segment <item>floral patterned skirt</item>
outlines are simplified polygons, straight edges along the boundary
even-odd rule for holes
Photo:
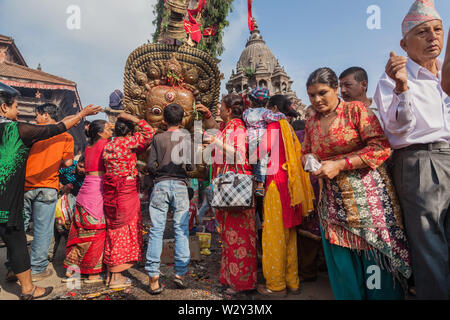
[[[144,247],[142,233],[143,228],[142,223],[142,217],[139,212],[134,219],[122,227],[115,229],[107,229],[106,236],[105,246],[104,263],[109,267],[118,266],[127,263],[134,263],[143,260],[144,254]]]
[[[66,250],[66,256],[64,262],[64,267],[70,271],[79,272],[82,274],[96,274],[101,272],[104,270],[103,259],[104,251],[106,222],[104,216],[99,220],[97,220],[90,215],[83,207],[77,205],[75,211],[72,224],[70,228]]]
[[[218,210],[217,217],[221,227],[222,245],[222,256],[219,280],[222,284],[226,285],[237,291],[242,291],[255,289],[257,281],[257,268],[255,210],[251,209],[235,212],[224,211]]]

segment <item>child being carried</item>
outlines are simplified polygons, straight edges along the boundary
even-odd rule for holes
[[[248,95],[251,105],[243,114],[243,121],[245,122],[248,132],[249,154],[253,154],[260,143],[262,138],[264,135],[268,124],[278,121],[282,119],[286,119],[286,117],[282,112],[274,113],[268,109],[266,107],[270,97],[268,88],[254,88]],[[253,174],[255,178],[256,185],[255,192],[255,196],[264,196],[264,185],[269,155],[267,155],[261,159],[258,159],[256,164],[253,167]]]

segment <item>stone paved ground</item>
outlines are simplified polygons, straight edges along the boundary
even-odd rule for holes
[[[201,261],[191,261],[187,278],[188,289],[182,290],[178,289],[173,282],[174,274],[173,265],[161,265],[161,281],[165,286],[165,290],[161,295],[153,296],[147,291],[148,285],[148,278],[145,272],[143,264],[136,265],[124,274],[133,280],[133,287],[124,290],[114,291],[110,290],[103,284],[87,284],[81,283],[74,287],[61,282],[65,272],[63,265],[65,250],[65,244],[61,244],[54,259],[48,267],[54,272],[52,276],[35,284],[42,286],[53,286],[54,290],[48,299],[59,300],[272,300],[332,300],[333,296],[329,282],[327,272],[319,272],[317,281],[301,283],[301,293],[297,295],[289,295],[283,298],[269,297],[262,297],[256,291],[234,296],[225,295],[218,279],[220,264],[220,237],[215,231],[212,235],[211,248],[211,256],[201,256]],[[17,300],[20,293],[20,288],[18,284],[5,282],[6,270],[4,263],[6,256],[6,248],[0,245],[0,300]],[[148,231],[151,224],[148,213],[147,203],[143,203],[142,208],[143,215],[144,231]],[[164,235],[165,239],[173,238],[173,229],[169,214]],[[264,282],[261,268],[259,266],[258,279],[260,283]],[[408,301],[415,298],[411,296],[407,296]],[[144,234],[145,243],[148,235]]]
[[[237,299],[256,300],[263,299],[255,292],[232,297],[223,294],[221,286],[218,281],[218,276],[220,265],[220,248],[219,237],[215,232],[212,239],[210,256],[203,256],[201,261],[190,263],[188,278],[188,289],[184,290],[177,289],[172,280],[174,276],[173,265],[162,265],[161,271],[163,275],[161,279],[166,289],[161,295],[153,296],[147,292],[148,280],[143,265],[136,265],[127,272],[127,276],[133,280],[133,287],[120,291],[110,291],[104,284],[90,285],[81,283],[81,288],[73,288],[61,282],[64,275],[62,264],[64,257],[64,249],[61,245],[54,260],[48,267],[55,272],[51,277],[36,283],[41,286],[54,286],[54,291],[49,299],[86,300],[171,300],[232,300]],[[317,282],[302,283],[302,291],[300,295],[286,297],[282,300],[316,300],[333,298],[326,273],[320,273]],[[6,248],[0,248],[0,285],[2,289],[0,293],[0,300],[17,300],[20,290],[17,283],[5,283],[6,269],[3,264],[5,259]],[[257,275],[262,280],[262,272]]]

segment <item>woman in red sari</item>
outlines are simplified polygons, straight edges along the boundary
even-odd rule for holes
[[[137,161],[137,153],[145,151],[155,131],[147,122],[129,114],[121,113],[115,125],[115,137],[106,145],[103,153],[106,169],[104,181],[104,205],[106,221],[106,236],[104,262],[112,276],[108,285],[111,289],[131,286],[131,280],[120,273],[132,267],[135,262],[143,261],[142,217],[140,207],[138,171],[136,167]],[[140,132],[134,132],[135,124],[140,128]]]
[[[217,218],[220,225],[222,241],[222,259],[219,280],[223,285],[228,286],[226,293],[231,295],[241,291],[255,290],[257,281],[256,229],[255,220],[255,208],[239,211],[229,211],[217,210]],[[197,105],[197,110],[204,114],[206,128],[219,128],[220,132],[212,139],[211,143],[215,148],[215,154],[213,166],[214,179],[217,175],[230,171],[236,172],[235,163],[237,162],[238,172],[250,175],[252,170],[247,157],[248,140],[245,125],[241,118],[244,110],[243,98],[236,94],[229,94],[223,98],[220,110],[220,116],[223,121],[220,126],[216,123],[208,109],[201,105]]]
[[[64,266],[67,270],[66,277],[63,282],[70,281],[71,277],[81,273],[88,276],[84,283],[94,283],[103,281],[99,274],[104,270],[103,258],[106,229],[106,225],[103,207],[103,176],[106,170],[103,162],[102,151],[112,135],[112,125],[104,120],[96,120],[91,123],[87,132],[89,143],[85,150],[85,167],[86,177],[76,199],[76,206],[72,224],[69,233],[66,251],[66,257],[64,261]]]

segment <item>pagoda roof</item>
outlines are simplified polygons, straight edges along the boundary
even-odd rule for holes
[[[76,86],[75,82],[38,70],[6,61],[2,62],[4,63],[0,63],[0,78],[3,78],[2,83],[6,78],[11,81],[13,77],[16,82],[28,83],[32,83],[37,82],[43,85],[52,85],[63,86],[60,88],[53,88],[55,89],[74,90]],[[25,87],[30,87],[28,86],[22,85]]]
[[[2,43],[7,45],[12,51],[15,57],[20,63],[21,65],[26,66],[27,66],[25,60],[15,44],[13,39],[14,38],[3,35],[0,34],[0,44]]]

